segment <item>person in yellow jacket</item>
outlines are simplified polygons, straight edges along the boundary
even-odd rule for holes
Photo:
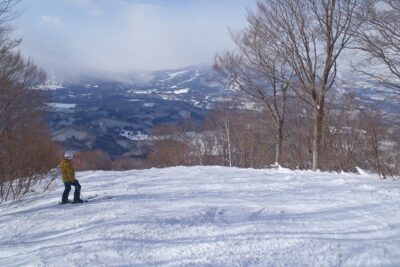
[[[62,179],[64,183],[65,189],[62,196],[62,200],[61,203],[64,204],[69,203],[68,198],[71,188],[71,186],[75,186],[74,199],[72,203],[82,203],[83,201],[80,197],[80,192],[81,186],[78,181],[75,177],[75,173],[72,161],[74,155],[73,152],[68,151],[64,155],[64,157],[60,165],[62,177]]]

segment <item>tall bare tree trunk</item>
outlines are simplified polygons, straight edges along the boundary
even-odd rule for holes
[[[231,142],[231,138],[229,125],[229,121],[227,119],[225,122],[225,131],[227,140],[225,141],[227,141],[228,149],[228,155],[229,167],[232,167],[232,159]]]
[[[313,148],[312,146],[313,160],[312,167],[314,171],[319,169],[320,167],[319,163],[320,161],[321,146],[322,140],[322,130],[323,122],[324,112],[322,107],[318,108],[317,106],[315,113],[314,123],[313,136],[314,134],[313,141]]]
[[[282,130],[283,127],[282,123],[278,125],[276,129],[275,144],[275,163],[279,164],[281,162],[282,148],[283,139]]]

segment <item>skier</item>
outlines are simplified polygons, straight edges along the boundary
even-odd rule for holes
[[[62,198],[61,204],[65,204],[70,202],[68,200],[69,193],[71,189],[71,186],[75,186],[74,199],[72,203],[80,203],[84,202],[80,197],[80,192],[81,186],[78,181],[79,180],[75,179],[75,174],[73,166],[72,161],[74,155],[73,152],[69,151],[64,154],[64,158],[61,162],[60,166],[62,175],[62,177],[65,187],[65,189],[63,193]]]

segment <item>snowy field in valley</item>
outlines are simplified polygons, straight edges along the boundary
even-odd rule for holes
[[[15,207],[6,203],[0,204],[0,266],[262,266],[400,266],[400,182],[388,180],[383,182],[373,175],[341,174],[305,171],[273,170],[252,170],[218,167],[178,167],[174,168],[119,172],[86,172],[76,174],[82,186],[83,197],[92,198],[87,204],[59,205],[63,186],[59,180],[53,190],[45,193],[32,193]]]

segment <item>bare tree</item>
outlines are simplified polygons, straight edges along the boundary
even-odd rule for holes
[[[0,201],[9,198],[16,199],[28,191],[31,185],[43,178],[50,169],[56,165],[58,147],[52,139],[48,128],[43,119],[43,112],[45,103],[39,92],[33,89],[44,82],[46,78],[46,73],[35,65],[31,60],[25,58],[16,50],[21,41],[10,38],[12,29],[9,23],[17,14],[12,10],[19,0],[0,0],[0,148]]]
[[[153,151],[150,152],[147,159],[147,163],[149,167],[159,167],[178,166],[182,165],[187,166],[191,165],[192,161],[190,157],[190,146],[184,143],[186,139],[184,135],[184,131],[182,128],[170,125],[158,125],[151,129],[151,135],[153,136],[155,143]]]
[[[202,131],[201,126],[194,119],[190,118],[187,119],[186,118],[183,124],[184,124],[183,131],[187,134],[182,137],[185,144],[189,145],[189,146],[193,152],[194,156],[197,160],[198,165],[203,166],[204,164],[205,145],[204,142],[204,134],[200,131]]]
[[[319,169],[319,156],[321,151],[322,131],[326,95],[335,83],[338,65],[338,59],[348,45],[363,21],[355,18],[359,5],[357,0],[289,0],[285,1],[271,0],[265,0],[258,3],[257,7],[256,20],[258,24],[267,38],[277,43],[278,52],[281,57],[286,59],[296,78],[291,87],[299,97],[311,105],[314,111],[313,150],[313,160],[312,165],[314,170]]]
[[[219,146],[216,149],[220,151],[224,164],[225,165],[230,167],[234,166],[232,137],[233,131],[233,112],[227,106],[223,106],[213,112],[207,122],[208,126],[207,128],[212,129],[215,133],[215,137]]]
[[[35,95],[35,92],[29,89],[44,82],[46,78],[46,73],[40,69],[30,60],[24,59],[20,53],[15,51],[15,50],[22,41],[19,39],[13,39],[9,37],[13,29],[9,24],[11,20],[15,18],[17,14],[14,10],[15,6],[21,1],[17,0],[0,0],[0,118],[3,118],[0,122],[0,134],[3,134],[6,130],[6,115],[16,102],[20,101],[20,99],[29,98],[30,94]]]
[[[311,106],[298,98],[290,98],[288,102],[287,121],[284,132],[287,143],[285,148],[284,159],[286,162],[286,166],[295,169],[307,169],[311,168],[312,150],[312,110]]]
[[[276,38],[271,38],[260,25],[261,25],[259,13],[255,13],[249,12],[247,17],[248,27],[243,31],[236,33],[231,32],[231,37],[236,46],[236,51],[228,51],[216,56],[215,61],[215,69],[225,77],[229,85],[236,87],[258,101],[261,101],[270,112],[276,129],[275,140],[275,162],[279,164],[281,160],[283,136],[282,131],[284,122],[288,89],[293,77],[293,72],[288,68],[288,59],[277,52],[279,44]]]
[[[364,156],[366,161],[371,168],[379,174],[382,179],[386,179],[388,175],[391,175],[387,163],[384,159],[384,155],[390,152],[383,149],[383,142],[388,140],[387,137],[387,128],[383,127],[382,123],[380,119],[381,115],[379,112],[371,112],[370,110],[367,112],[362,112],[361,115],[362,121],[362,125],[366,134],[364,138],[365,139],[364,150]]]
[[[188,156],[190,149],[187,145],[178,141],[169,139],[165,139],[157,141],[155,148],[148,157],[148,163],[149,167],[159,167],[182,166],[190,166],[190,161],[188,160],[189,156]]]
[[[109,156],[103,151],[99,149],[96,150],[83,152],[82,152],[75,155],[75,158],[79,159],[79,164],[75,164],[75,170],[79,171],[96,170],[110,170],[111,168],[111,160]]]
[[[400,95],[400,1],[396,0],[383,0],[379,1],[373,0],[368,0],[366,6],[368,11],[365,15],[365,22],[357,35],[358,44],[357,48],[364,52],[365,58],[355,64],[356,69],[362,73],[394,88],[396,93]]]

